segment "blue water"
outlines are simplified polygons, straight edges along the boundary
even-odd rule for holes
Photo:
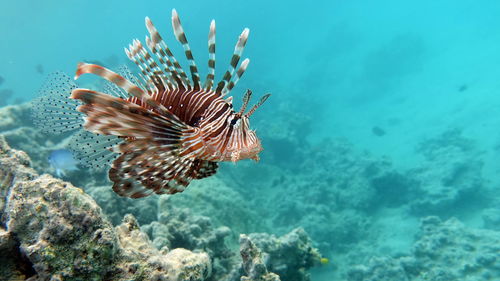
[[[245,88],[272,92],[275,103],[286,101],[302,104],[302,109],[314,119],[314,137],[343,136],[381,154],[392,152],[394,156],[409,154],[404,144],[439,127],[461,124],[474,135],[485,134],[493,121],[474,121],[478,105],[484,105],[481,101],[498,97],[495,92],[499,55],[497,49],[500,34],[493,31],[498,29],[500,21],[497,17],[500,7],[496,1],[482,1],[480,5],[475,1],[421,1],[411,4],[400,1],[361,1],[354,3],[343,1],[319,1],[309,6],[296,0],[273,5],[267,1],[238,2],[230,1],[205,2],[163,1],[140,2],[96,1],[66,2],[62,1],[29,1],[22,4],[3,3],[0,13],[0,24],[2,31],[0,74],[6,81],[0,87],[12,89],[17,97],[28,100],[35,96],[45,76],[37,71],[37,65],[42,66],[44,74],[57,70],[73,73],[77,62],[89,60],[111,65],[123,63],[126,59],[122,50],[134,37],[143,40],[145,34],[144,17],[148,15],[169,40],[175,40],[170,32],[170,11],[174,6],[179,12],[202,72],[206,64],[199,62],[206,59],[206,37],[210,20],[217,19],[218,74],[225,67],[236,38],[244,26],[251,29],[249,44],[244,54],[252,59],[248,71],[234,94],[242,93]],[[373,138],[367,128],[374,125],[387,126],[388,120],[401,120],[385,138]],[[468,91],[458,92],[457,88],[464,84],[468,86]],[[485,113],[492,109],[482,107],[481,112]]]
[[[395,168],[403,170],[419,166],[423,158],[415,149],[423,140],[436,137],[447,130],[457,128],[464,137],[473,140],[484,164],[482,172],[492,188],[499,184],[500,123],[500,1],[434,1],[317,1],[311,4],[301,1],[94,1],[28,1],[21,3],[3,0],[0,6],[0,75],[4,80],[0,85],[0,90],[11,89],[15,95],[6,101],[12,103],[33,99],[47,74],[59,69],[72,75],[79,61],[101,62],[104,66],[116,67],[128,61],[122,49],[136,37],[143,42],[146,32],[144,17],[149,16],[182,63],[182,49],[173,36],[170,20],[171,8],[178,11],[203,78],[206,72],[208,26],[212,18],[217,21],[217,72],[219,76],[225,70],[237,38],[244,27],[250,28],[250,38],[243,56],[252,60],[242,80],[232,92],[237,108],[245,89],[251,88],[257,96],[270,92],[273,96],[252,118],[253,127],[264,131],[263,126],[272,127],[275,121],[301,124],[295,145],[304,145],[304,149],[324,149],[321,144],[324,139],[345,139],[358,151],[366,151],[375,157],[387,157]],[[406,217],[400,213],[389,210],[377,217],[383,232],[392,224],[411,230],[407,236],[399,235],[393,245],[407,250],[418,224],[418,216]],[[306,160],[290,157],[290,151],[281,146],[281,152],[262,153],[263,165],[273,165],[286,171],[301,172],[299,163]],[[481,226],[480,211],[461,218],[469,226]],[[312,280],[329,280],[332,269],[316,272]],[[245,179],[250,184],[260,179],[251,179],[260,173],[254,166]],[[289,159],[288,163],[271,158],[269,154]],[[287,192],[286,186],[278,186],[274,192]],[[247,166],[243,164],[234,169],[242,173]],[[374,127],[381,129],[383,133],[374,133]],[[264,147],[272,141],[263,138]],[[280,146],[271,144],[269,148],[277,150]],[[285,111],[287,116],[276,116]]]

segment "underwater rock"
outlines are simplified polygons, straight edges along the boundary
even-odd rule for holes
[[[169,252],[156,250],[145,234],[141,232],[134,216],[126,216],[123,224],[115,229],[102,213],[101,209],[90,196],[70,184],[46,175],[39,176],[30,166],[30,161],[25,153],[10,149],[4,138],[0,136],[0,218],[0,256],[2,277],[38,280],[167,280],[206,280],[211,272],[211,264],[207,253],[194,253],[185,249],[175,249]]]
[[[142,232],[135,218],[131,215],[125,216],[122,224],[116,227],[119,244],[122,249],[120,260],[117,264],[117,269],[112,277],[121,280],[157,280],[180,281],[186,280],[199,281],[207,280],[211,273],[211,263],[208,254],[202,252],[194,253],[186,249],[178,248],[170,251],[165,248],[161,250],[157,250],[153,245],[146,234]]]
[[[475,206],[483,205],[485,181],[481,174],[484,163],[481,158],[481,152],[476,149],[474,141],[463,136],[460,129],[450,129],[438,136],[424,141],[419,144],[417,151],[423,155],[425,160],[421,162],[421,166],[408,172],[408,177],[415,179],[418,183],[412,188],[414,200],[411,201],[411,211],[417,215],[437,215],[444,216],[461,215],[456,211],[466,212]]]
[[[30,103],[18,105],[11,105],[0,108],[0,133],[3,132],[21,127],[28,126],[32,126],[31,120]]]
[[[414,281],[435,280],[458,281],[489,280],[498,280],[500,276],[500,232],[488,230],[468,228],[455,218],[443,222],[437,217],[427,217],[422,220],[418,239],[414,244],[410,255],[394,258],[388,257],[372,258],[367,265],[360,265],[348,271],[348,281],[398,281],[403,280]]]
[[[297,228],[279,238],[273,235],[265,233],[255,233],[247,235],[250,239],[262,252],[264,263],[268,270],[279,275],[282,280],[293,281],[309,281],[310,277],[307,270],[319,264],[321,256],[318,250],[313,247],[311,240],[305,231],[301,228]],[[245,269],[245,258],[243,265]]]
[[[112,190],[110,182],[103,185],[103,183],[95,184],[92,181],[86,184],[85,189],[96,201],[113,224],[114,225],[119,225],[126,214],[131,214],[135,216],[139,224],[143,226],[157,220],[158,214],[158,196],[152,196],[138,200],[134,199],[117,196],[117,194]],[[102,177],[106,177],[108,175],[102,175]]]
[[[192,214],[190,209],[174,207],[167,198],[161,206],[158,220],[142,227],[142,228],[152,239],[155,246],[159,249],[167,249],[182,248],[197,252],[201,251],[208,253],[212,261],[213,273],[210,280],[223,280],[233,267],[238,265],[235,255],[225,244],[225,238],[231,234],[231,230],[224,226],[218,227],[212,226],[211,218]]]
[[[242,234],[240,237],[240,253],[243,261],[242,266],[244,270],[248,276],[242,276],[240,281],[280,281],[280,277],[273,273],[268,271],[262,259],[262,254],[259,248],[255,246],[255,245],[247,235]]]
[[[110,267],[117,250],[112,226],[103,216],[100,209],[93,200],[79,189],[46,175],[38,176],[35,171],[29,168],[29,159],[22,153],[10,149],[1,137],[0,151],[2,151],[0,161],[2,185],[0,187],[3,195],[2,200],[1,224],[6,236],[16,245],[2,254],[9,256],[21,256],[25,267],[30,269],[25,273],[30,273],[33,280],[47,280],[51,278],[82,278],[95,279],[106,274]],[[23,155],[18,158],[14,155]]]

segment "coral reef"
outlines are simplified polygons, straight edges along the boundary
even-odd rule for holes
[[[213,270],[212,280],[223,280],[233,267],[239,263],[235,259],[235,254],[226,246],[225,239],[231,234],[231,230],[227,227],[223,226],[217,227],[213,226],[211,219],[207,217],[193,214],[189,209],[183,208],[177,208],[170,204],[170,200],[166,199],[161,205],[158,220],[143,226],[142,228],[152,239],[155,246],[159,249],[169,249],[182,248],[197,252],[207,252],[212,260]]]
[[[259,248],[258,249],[248,236],[241,234],[240,237],[240,252],[243,261],[242,266],[244,270],[248,276],[242,276],[240,281],[280,281],[279,276],[273,273],[268,272],[267,268],[262,260],[262,254]]]
[[[151,201],[157,204],[151,211],[157,218],[144,226],[142,231],[134,215],[125,215],[121,224],[114,227],[94,200],[81,189],[45,174],[40,176],[30,167],[31,162],[26,153],[11,149],[0,135],[0,187],[1,195],[0,260],[2,264],[0,273],[8,278],[17,278],[33,280],[136,280],[200,280],[239,280],[243,273],[240,259],[226,244],[225,238],[231,235],[229,227],[214,226],[208,217],[192,214],[190,210],[176,207],[168,197]],[[263,249],[264,261],[268,267],[281,273],[288,280],[310,280],[306,271],[319,260],[319,254],[304,230],[298,229],[280,238],[265,234],[249,234]],[[267,273],[262,278],[250,272],[247,280],[279,280],[276,274]],[[102,202],[106,207],[114,203]],[[246,268],[251,267],[246,259]]]
[[[450,211],[458,210],[465,212],[482,202],[482,196],[484,189],[485,181],[482,176],[483,161],[481,159],[481,152],[477,150],[473,141],[462,136],[462,132],[458,129],[450,129],[436,137],[425,140],[417,147],[417,151],[423,155],[424,159],[421,163],[420,167],[409,171],[408,177],[413,178],[419,183],[413,187],[414,195],[411,204],[412,212],[418,215],[437,215],[444,216],[457,215],[457,213],[450,214]]]
[[[102,213],[100,208],[91,197],[87,195],[80,189],[47,175],[38,176],[29,166],[30,161],[26,154],[10,149],[4,139],[0,137],[1,207],[0,248],[3,250],[0,255],[0,260],[5,260],[7,266],[2,269],[4,276],[30,278],[30,280],[100,280],[112,278],[118,280],[206,280],[211,272],[210,259],[206,253],[193,253],[184,249],[176,249],[168,252],[156,250],[145,234],[140,231],[137,223],[132,216],[125,217],[124,223],[115,229]]]
[[[122,280],[130,280],[131,277],[142,280],[188,280],[199,281],[206,280],[211,274],[211,263],[208,254],[202,252],[197,253],[181,248],[170,250],[166,248],[159,250],[153,246],[147,235],[141,231],[135,218],[131,215],[125,216],[122,224],[116,227],[118,239],[118,245],[122,248],[119,266],[113,273],[113,279],[118,277]],[[133,273],[132,277],[129,273]]]
[[[397,281],[406,281],[442,280],[451,281],[496,280],[500,278],[500,232],[488,230],[467,228],[454,217],[444,222],[437,217],[427,217],[422,220],[418,239],[414,244],[411,254],[395,258],[387,257],[381,257],[371,258],[367,265],[360,265],[350,270],[348,276],[350,281]]]
[[[121,223],[123,218],[126,214],[131,214],[135,216],[140,225],[145,225],[157,220],[158,214],[158,197],[154,196],[144,198],[140,200],[136,200],[129,198],[120,197],[113,191],[109,183],[106,185],[93,185],[92,182],[85,185],[85,189],[88,194],[92,196],[113,224],[113,225],[117,225]]]
[[[321,256],[316,248],[313,247],[311,240],[305,231],[301,228],[297,228],[279,238],[274,235],[263,233],[255,233],[240,236],[240,252],[243,258],[243,262],[240,266],[238,274],[233,269],[233,277],[229,279],[233,281],[239,280],[235,276],[239,276],[246,273],[249,279],[244,280],[274,280],[272,275],[267,274],[268,271],[278,274],[282,280],[297,281],[307,281],[311,280],[307,270],[320,263]],[[261,279],[265,277],[270,279]]]

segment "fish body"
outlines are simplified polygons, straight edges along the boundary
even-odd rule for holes
[[[79,163],[75,160],[71,151],[67,149],[60,149],[52,151],[49,155],[48,158],[49,163],[56,173],[57,177],[62,177],[66,176],[66,171],[71,171],[78,170],[77,164]]]
[[[190,79],[180,65],[150,19],[146,18],[146,27],[149,32],[144,45],[138,40],[134,40],[125,50],[127,57],[139,67],[141,73],[137,76],[130,73],[120,74],[97,64],[79,63],[76,72],[75,79],[89,73],[99,76],[109,81],[108,93],[76,87],[64,78],[56,78],[67,86],[58,86],[61,91],[71,90],[70,98],[78,101],[77,111],[84,114],[83,128],[95,136],[79,133],[84,142],[75,149],[82,149],[86,162],[99,164],[110,162],[109,178],[114,182],[113,190],[122,196],[137,198],[153,194],[172,194],[183,191],[193,179],[201,179],[215,174],[218,167],[218,162],[248,159],[259,160],[258,153],[262,151],[261,143],[254,131],[250,129],[249,118],[270,95],[265,95],[250,110],[246,111],[252,92],[248,89],[244,96],[242,107],[237,111],[233,110],[232,97],[226,97],[248,67],[249,59],[239,62],[249,34],[249,29],[244,29],[237,41],[229,67],[220,82],[215,83],[215,21],[211,21],[208,39],[208,73],[203,84],[177,12],[172,10],[172,23],[175,37],[182,45],[189,64]],[[42,117],[54,112],[64,119],[54,119],[54,127],[64,130],[78,126],[74,112],[69,111],[72,105],[67,100],[55,101],[49,98],[42,101],[48,108],[37,115]],[[99,151],[111,151],[118,156],[112,157]],[[54,107],[63,108],[64,113],[58,113]],[[101,141],[101,136],[109,136],[105,141]]]

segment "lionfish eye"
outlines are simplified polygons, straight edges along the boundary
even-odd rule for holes
[[[239,119],[240,118],[236,117],[234,118],[230,121],[230,125],[232,126],[236,125],[236,124]]]

